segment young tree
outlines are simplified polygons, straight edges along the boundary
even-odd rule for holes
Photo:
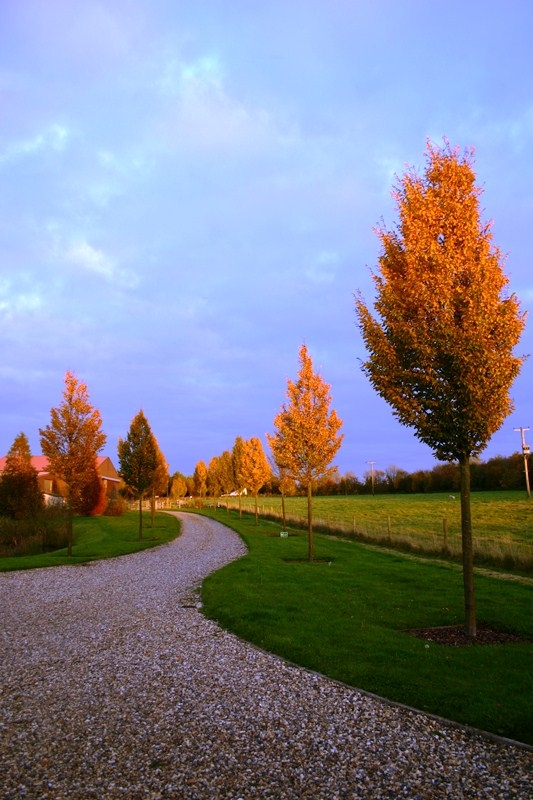
[[[226,495],[226,508],[229,509],[229,495],[235,487],[232,455],[229,451],[224,451],[219,458],[218,466],[219,470],[219,478],[222,492]]]
[[[152,488],[158,466],[158,446],[149,424],[142,410],[140,410],[131,423],[126,439],[120,438],[118,443],[119,473],[126,485],[139,501],[139,540],[142,540],[143,521],[142,514],[142,504],[143,498]]]
[[[330,387],[319,374],[314,372],[311,358],[308,353],[306,346],[302,344],[299,354],[300,369],[297,382],[288,380],[287,389],[288,405],[284,404],[273,422],[277,433],[267,436],[278,469],[283,469],[294,479],[306,488],[308,500],[308,521],[309,561],[313,560],[312,494],[313,483],[327,471],[342,442],[343,435],[339,433],[342,422],[334,410],[330,411],[331,397],[329,391]]]
[[[193,477],[195,495],[199,497],[203,500],[205,498],[207,491],[207,473],[208,475],[207,467],[204,461],[200,460],[196,465]]]
[[[151,508],[151,526],[153,529],[155,522],[155,517],[156,495],[166,495],[168,491],[169,477],[169,466],[159,446],[157,439],[154,437],[157,454],[157,466],[155,471],[151,488],[151,496],[150,500]]]
[[[72,556],[73,524],[73,508],[80,491],[90,480],[94,472],[96,456],[105,445],[106,435],[101,431],[102,423],[100,412],[91,406],[86,384],[80,382],[72,372],[67,371],[65,378],[65,388],[63,392],[63,401],[59,407],[51,409],[51,422],[45,429],[39,429],[42,452],[48,459],[50,471],[64,482],[68,489],[68,555]]]
[[[207,489],[209,494],[213,497],[214,503],[214,508],[216,512],[218,505],[218,499],[220,495],[221,489],[220,464],[220,457],[214,456],[210,461],[207,470]]]
[[[170,497],[174,500],[182,498],[187,495],[188,487],[187,480],[185,476],[179,472],[175,472],[171,477],[170,492]]]
[[[260,439],[253,436],[250,440],[244,440],[243,445],[240,475],[243,485],[253,493],[255,500],[255,518],[256,526],[258,523],[258,492],[270,478],[271,474],[271,469],[267,458],[264,452]]]
[[[16,519],[25,519],[37,516],[44,508],[43,496],[39,486],[37,472],[32,465],[29,441],[24,433],[20,433],[15,439],[7,455],[4,469],[0,476],[0,515],[7,516]]]
[[[241,475],[242,471],[243,437],[237,436],[231,454],[232,458],[233,474],[234,486],[238,494],[239,510],[239,517],[242,517],[242,491],[243,487]]]
[[[481,222],[479,204],[480,188],[476,188],[472,150],[461,154],[446,143],[442,150],[428,143],[424,176],[408,170],[394,191],[400,222],[392,232],[383,228],[377,232],[382,245],[378,274],[373,276],[377,292],[374,318],[359,294],[356,300],[358,322],[369,357],[362,367],[377,392],[389,403],[400,422],[415,429],[416,436],[431,448],[438,460],[459,462],[461,478],[461,516],[466,630],[472,638],[476,635],[471,511],[470,506],[470,459],[481,452],[513,407],[508,393],[524,359],[512,355],[526,321],[515,295],[503,292],[508,282],[502,270],[503,257],[492,243],[491,225]]]

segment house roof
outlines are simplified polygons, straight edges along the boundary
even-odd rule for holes
[[[50,471],[47,457],[43,455],[31,456],[31,465],[35,468],[39,475],[44,475],[49,473]],[[111,460],[106,456],[97,456],[96,461],[97,468],[101,467],[103,463]],[[0,473],[4,471],[7,458],[5,455],[0,458]],[[107,479],[114,480],[111,477]]]

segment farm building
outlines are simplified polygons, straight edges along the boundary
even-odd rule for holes
[[[66,498],[68,494],[66,485],[49,471],[48,460],[46,456],[41,455],[39,456],[32,456],[31,463],[37,472],[39,485],[43,494],[46,505],[61,502]],[[97,456],[96,461],[97,471],[104,486],[108,497],[113,496],[117,493],[122,484],[121,480],[110,458],[105,456]],[[6,457],[0,457],[0,475],[3,471],[5,466]]]

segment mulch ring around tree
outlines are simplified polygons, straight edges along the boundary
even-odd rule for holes
[[[483,623],[477,623],[477,634],[474,640],[469,637],[463,625],[437,627],[435,628],[413,629],[408,632],[414,636],[435,644],[459,647],[478,645],[492,645],[516,643],[531,641],[528,637],[506,631],[498,630]]]

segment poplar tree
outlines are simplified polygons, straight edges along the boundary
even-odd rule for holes
[[[326,472],[342,443],[343,435],[339,433],[342,423],[335,410],[330,410],[331,399],[330,387],[319,374],[314,372],[312,360],[305,345],[301,345],[299,353],[300,368],[297,381],[288,380],[287,385],[288,404],[284,404],[274,420],[275,434],[267,436],[278,469],[307,489],[309,561],[313,561],[314,554],[312,516],[312,492],[314,483]]]
[[[446,142],[442,149],[427,143],[425,174],[409,170],[393,190],[400,221],[392,231],[383,227],[376,232],[382,244],[378,273],[373,275],[377,296],[373,316],[359,294],[356,300],[358,323],[369,357],[361,366],[375,389],[390,405],[401,424],[414,428],[416,436],[431,448],[438,460],[459,462],[461,478],[461,514],[465,628],[470,637],[477,636],[473,571],[472,525],[470,503],[470,459],[479,454],[513,408],[509,391],[524,359],[512,354],[526,322],[515,295],[505,292],[508,281],[503,271],[504,258],[492,241],[491,224],[481,221],[479,205],[480,188],[476,188],[472,149],[461,153]]]
[[[118,444],[119,474],[138,501],[139,505],[139,540],[142,540],[143,525],[142,508],[143,497],[152,489],[158,467],[158,446],[147,419],[141,409],[132,421],[125,440],[120,438]]]
[[[51,422],[43,429],[39,429],[42,452],[47,457],[50,471],[65,483],[68,489],[67,505],[68,511],[67,540],[67,555],[72,555],[74,505],[80,493],[90,480],[94,473],[97,454],[103,449],[107,438],[102,429],[101,413],[90,404],[87,386],[83,383],[71,372],[67,371],[65,377],[65,388],[63,392],[63,402],[56,408],[51,409]]]
[[[255,518],[256,526],[258,523],[258,494],[260,490],[271,477],[271,469],[267,458],[264,452],[261,441],[258,437],[253,437],[249,440],[243,441],[241,458],[240,473],[242,484],[254,494],[255,504]]]

